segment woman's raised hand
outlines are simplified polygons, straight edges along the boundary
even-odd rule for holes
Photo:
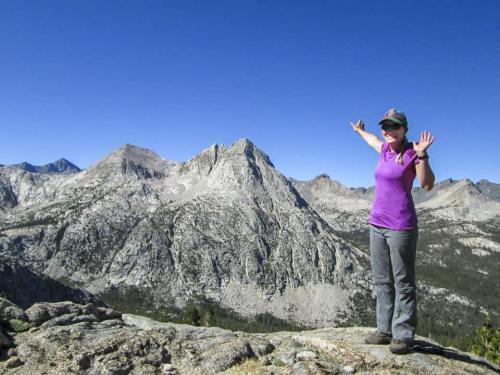
[[[419,143],[413,142],[413,148],[418,155],[425,155],[425,154],[427,150],[431,145],[434,141],[434,137],[431,133],[427,131],[422,131]]]
[[[351,125],[354,131],[357,132],[360,130],[365,130],[365,126],[363,121],[361,120],[359,120],[355,123],[351,122]]]

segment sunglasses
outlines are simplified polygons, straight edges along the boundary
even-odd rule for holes
[[[401,125],[399,124],[393,124],[395,123],[389,124],[383,123],[381,126],[383,130],[388,131],[395,131],[400,129],[401,127]]]

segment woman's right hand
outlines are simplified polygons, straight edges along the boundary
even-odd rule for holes
[[[354,131],[358,133],[361,130],[365,131],[365,126],[363,121],[361,120],[359,120],[355,123],[351,122],[351,125]]]

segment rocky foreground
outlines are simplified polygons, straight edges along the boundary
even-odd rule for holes
[[[198,327],[168,323],[160,323],[144,317],[122,314],[112,309],[91,304],[81,305],[72,302],[38,303],[25,310],[0,297],[0,374],[216,374],[394,374],[494,374],[500,372],[500,368],[479,357],[450,348],[445,348],[427,339],[419,337],[410,355],[398,356],[391,354],[386,346],[371,346],[363,344],[363,337],[372,329],[368,328],[329,328],[298,332],[284,332],[268,334],[252,334],[225,330],[213,327]]]

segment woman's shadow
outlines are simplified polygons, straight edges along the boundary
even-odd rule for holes
[[[452,348],[447,348],[422,340],[414,340],[412,345],[411,350],[415,352],[420,352],[426,354],[430,354],[439,355],[451,359],[469,363],[485,367],[495,372],[500,374],[500,367],[490,363],[485,359],[473,355],[469,355],[466,353],[457,351]]]

